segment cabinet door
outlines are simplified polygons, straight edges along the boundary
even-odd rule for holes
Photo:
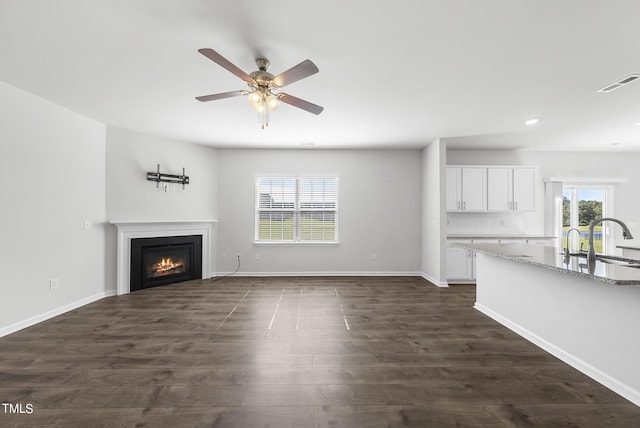
[[[487,171],[487,193],[488,197],[487,208],[490,211],[510,211],[513,205],[512,172],[512,168],[490,167]]]
[[[447,211],[461,211],[461,168],[455,167],[446,167],[446,207]]]
[[[487,191],[487,168],[482,168],[466,167],[462,169],[462,209],[466,211],[486,211]]]
[[[462,248],[452,247],[447,247],[447,280],[472,280],[472,261],[468,250]]]
[[[513,168],[513,191],[514,211],[535,211],[535,186],[536,172],[535,168]]]

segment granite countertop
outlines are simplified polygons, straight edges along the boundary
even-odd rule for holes
[[[514,234],[496,233],[452,233],[447,235],[447,239],[555,239],[555,236],[537,235]]]
[[[586,256],[571,256],[567,259],[563,256],[561,248],[538,245],[518,244],[468,244],[460,243],[455,246],[472,250],[480,253],[498,257],[521,263],[557,271],[563,273],[578,276],[616,285],[626,285],[640,287],[640,268],[636,268],[607,263],[597,260],[594,272],[589,274],[586,262]]]
[[[624,249],[635,250],[640,251],[640,246],[624,245],[617,245],[616,248]]]

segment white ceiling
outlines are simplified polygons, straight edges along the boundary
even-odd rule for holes
[[[1,0],[0,5],[0,79],[105,124],[160,136],[223,147],[298,147],[399,148],[422,147],[437,138],[446,138],[450,148],[640,151],[640,80],[607,94],[595,93],[599,88],[640,71],[639,39],[640,0],[395,0],[326,0],[322,1],[270,0]],[[256,69],[254,58],[264,56],[272,62],[270,72],[277,74],[308,58],[320,68],[319,73],[288,86],[285,92],[326,107],[319,117],[286,104],[272,114],[270,129],[260,130],[257,116],[243,97],[200,103],[193,97],[247,88],[241,80],[197,52],[202,47],[212,48],[248,73]],[[536,126],[525,126],[524,121],[533,117],[541,118]]]

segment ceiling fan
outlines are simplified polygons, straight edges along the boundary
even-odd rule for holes
[[[202,48],[197,51],[246,82],[249,88],[248,90],[240,90],[208,95],[196,97],[196,99],[203,102],[233,97],[247,94],[250,103],[259,114],[262,129],[269,125],[269,112],[274,110],[279,106],[280,101],[317,115],[321,113],[324,108],[320,106],[288,94],[278,91],[283,87],[314,74],[319,71],[316,65],[308,59],[275,76],[268,72],[270,62],[264,58],[256,58],[258,70],[247,74],[211,48]]]

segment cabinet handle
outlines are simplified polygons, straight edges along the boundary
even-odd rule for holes
[[[466,201],[464,201],[463,204],[463,210],[466,210]]]
[[[457,204],[457,209],[460,209],[461,207],[460,208],[461,204],[461,203],[458,199]]]
[[[515,201],[515,210],[518,210],[518,203],[519,202]]]

